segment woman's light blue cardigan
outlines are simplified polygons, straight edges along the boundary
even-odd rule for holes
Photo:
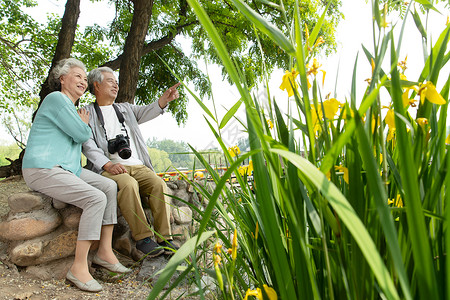
[[[91,128],[81,120],[73,103],[67,96],[60,92],[51,92],[43,101],[36,115],[30,131],[22,164],[22,168],[45,168],[50,169],[58,165],[80,177],[81,171],[81,144],[91,137]]]

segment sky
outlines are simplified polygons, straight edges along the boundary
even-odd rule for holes
[[[372,51],[373,47],[372,30],[372,18],[370,2],[366,4],[366,0],[343,0],[342,12],[345,16],[337,28],[337,36],[338,48],[336,53],[328,57],[317,57],[323,68],[327,73],[325,83],[322,89],[322,95],[333,94],[336,88],[337,99],[342,102],[349,98],[353,68],[357,56],[359,54],[357,74],[357,95],[362,95],[367,83],[363,80],[371,76],[371,67],[364,55],[361,45]],[[169,139],[188,143],[200,150],[217,145],[216,140],[205,120],[204,114],[195,100],[191,98],[187,107],[188,119],[185,125],[179,126],[169,112],[140,126],[145,139]],[[407,18],[407,25],[400,55],[401,60],[408,56],[408,68],[405,73],[408,78],[417,79],[424,64],[420,35],[409,14]],[[222,119],[228,109],[232,107],[240,97],[235,87],[231,86],[220,77],[221,71],[217,65],[208,65],[207,70],[210,75],[215,106],[217,111],[218,119]],[[98,12],[101,8],[104,16],[110,16],[114,13],[113,9],[86,0],[81,2],[80,25],[89,24],[93,19],[104,26],[112,18],[99,19]],[[288,107],[293,102],[288,100],[287,94],[279,89],[284,70],[274,70],[269,85],[271,94],[279,103],[282,112],[287,113]],[[45,20],[45,12],[53,12],[63,16],[65,1],[61,0],[39,0],[39,7],[29,11],[33,16]],[[237,120],[232,119],[222,132],[224,141],[227,146],[234,146],[239,139],[246,136]],[[449,12],[441,9],[442,15],[433,12],[428,25],[431,32],[433,41],[437,40],[438,35],[444,28]],[[212,99],[205,99],[203,103],[212,111],[214,111]],[[263,91],[254,91],[263,102],[267,97]],[[189,51],[189,41],[180,41],[185,51]],[[243,119],[243,113],[242,109],[237,113],[238,117]],[[3,128],[0,132],[1,137],[7,136]],[[391,18],[401,22],[394,13]],[[336,87],[336,76],[338,76],[338,83]],[[204,64],[198,63],[206,70]],[[399,23],[397,27],[403,25]]]

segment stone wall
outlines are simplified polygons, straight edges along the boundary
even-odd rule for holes
[[[37,192],[30,191],[23,193],[14,194],[8,197],[9,213],[0,221],[0,239],[7,244],[7,260],[20,267],[26,268],[26,272],[41,279],[60,279],[64,277],[72,262],[76,244],[78,226],[81,214],[81,209],[52,199]],[[174,241],[180,245],[185,242],[193,228],[192,210],[187,203],[202,205],[201,200],[190,184],[183,180],[167,182],[169,194],[175,196],[171,201],[171,222]],[[138,262],[143,257],[143,253],[136,249],[135,242],[132,238],[128,225],[118,210],[118,223],[115,227],[113,238],[113,248],[122,254]],[[152,221],[151,210],[145,208],[148,218]]]

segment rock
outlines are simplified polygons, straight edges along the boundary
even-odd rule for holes
[[[154,276],[155,273],[164,268],[167,263],[167,261],[164,256],[158,256],[158,257],[146,259],[144,260],[141,268],[140,271],[137,276],[137,279],[141,281],[145,281],[143,280],[149,281],[158,280]]]
[[[189,237],[189,235],[188,226],[184,225],[173,225],[172,227],[172,231],[173,239],[181,242],[185,242]]]
[[[182,199],[187,202],[189,202],[186,200],[190,199],[190,193],[183,189],[179,189],[181,190],[177,190],[174,194],[174,196],[180,199]],[[176,199],[172,199],[172,202],[177,206],[187,206],[185,205],[187,204],[182,201]]]
[[[115,224],[114,228],[113,239],[117,237],[119,237],[130,231],[129,226],[127,222],[123,216],[119,216],[117,220],[117,224]]]
[[[131,258],[135,261],[139,261],[145,256],[144,253],[134,247],[132,247],[131,252]]]
[[[68,204],[59,200],[55,199],[53,199],[52,202],[52,204],[54,208],[59,210],[62,209],[66,208],[68,205]]]
[[[70,256],[74,254],[77,240],[77,231],[65,231],[62,229],[59,230],[43,237],[36,238],[17,245],[10,250],[11,261],[20,266],[30,266],[45,263]]]
[[[60,234],[54,238],[46,242],[44,246],[43,252],[36,262],[39,264],[44,263],[74,255],[77,241],[78,231],[72,230],[71,231],[67,231]]]
[[[8,197],[8,203],[11,213],[15,213],[28,212],[35,210],[39,210],[43,208],[47,201],[48,205],[50,202],[50,198],[40,193],[36,192],[31,192],[13,194]]]
[[[60,211],[62,217],[63,223],[67,228],[72,229],[78,229],[81,216],[83,210],[79,208],[71,205],[67,207],[67,208]]]
[[[172,211],[175,221],[176,224],[187,224],[191,223],[192,219],[192,211],[189,207],[185,206],[181,206],[183,207],[174,207],[172,210]]]
[[[203,290],[205,294],[209,294],[209,293],[213,292],[214,294],[217,293],[217,287],[216,280],[207,274],[203,275],[200,281],[202,290]],[[197,292],[199,287],[195,286],[193,287],[193,291]]]
[[[188,188],[188,184],[184,179],[182,180],[178,180],[177,179],[176,184],[178,188],[178,190],[187,190]],[[190,176],[189,178],[191,178]]]
[[[128,231],[128,232],[123,234],[122,236],[115,238],[113,246],[114,249],[123,254],[127,256],[131,256],[132,246],[130,232]]]
[[[43,252],[43,244],[41,240],[36,242],[27,242],[19,245],[14,248],[10,251],[10,256],[11,261],[20,266],[25,266],[32,265],[34,261],[36,261]]]
[[[159,278],[161,274],[157,274],[159,271],[165,268],[170,257],[166,256],[159,256],[155,258],[146,259],[143,261],[141,269],[136,278],[137,280],[142,281],[150,282],[154,284]],[[165,290],[178,279],[178,275],[182,272],[176,271],[164,288]],[[190,279],[187,275],[181,282],[176,285],[186,285]],[[185,263],[180,264],[185,266]]]
[[[77,239],[77,232],[82,210],[76,207],[51,198],[37,192],[30,191],[14,194],[6,199],[10,207],[0,223],[0,253],[5,253],[5,258],[0,260],[10,262],[11,266],[18,266],[25,267],[26,273],[43,280],[64,278],[73,260]],[[184,201],[175,200],[171,197],[166,198],[171,202],[170,219],[175,242],[181,244],[189,237],[189,231],[192,226],[192,209],[185,203],[198,203],[191,198],[197,195],[187,191],[192,187],[183,180],[176,180],[168,183],[167,193],[183,200]],[[114,226],[113,241],[113,248],[139,264],[145,261],[145,269],[140,278],[152,278],[153,274],[166,266],[169,257],[149,258],[143,260],[144,254],[135,248],[135,242],[132,238],[128,224],[118,210],[118,224]],[[150,224],[153,224],[153,216],[147,205],[144,209]],[[91,254],[95,252],[99,244],[97,240],[91,247]],[[145,204],[147,199],[142,199]]]
[[[178,187],[174,182],[168,181],[170,182],[166,182],[167,187],[172,190],[177,190],[178,188]]]
[[[58,212],[53,209],[48,209],[46,210],[39,210],[20,215],[18,214],[8,218],[7,221],[0,223],[0,238],[14,241],[23,240],[27,240],[47,234],[55,230],[62,222],[61,217]]]
[[[36,278],[43,280],[49,280],[54,279],[59,280],[64,279],[73,261],[73,257],[66,257],[68,258],[59,259],[46,264],[42,264],[34,266],[30,266],[26,268],[25,272]]]
[[[173,214],[173,210],[171,208],[169,216],[169,220],[170,224],[173,224],[175,221]]]

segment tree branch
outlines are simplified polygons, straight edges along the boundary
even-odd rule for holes
[[[188,23],[187,23],[176,27],[176,34],[170,33],[167,35],[158,40],[152,41],[144,45],[142,51],[142,55],[144,55],[156,50],[163,48],[165,46],[170,44],[178,34],[180,34],[183,28],[194,24],[198,24],[197,20],[192,22]],[[119,69],[123,57],[121,53],[116,59],[109,61],[102,65],[102,66],[106,66],[111,68],[111,69],[115,70]]]

